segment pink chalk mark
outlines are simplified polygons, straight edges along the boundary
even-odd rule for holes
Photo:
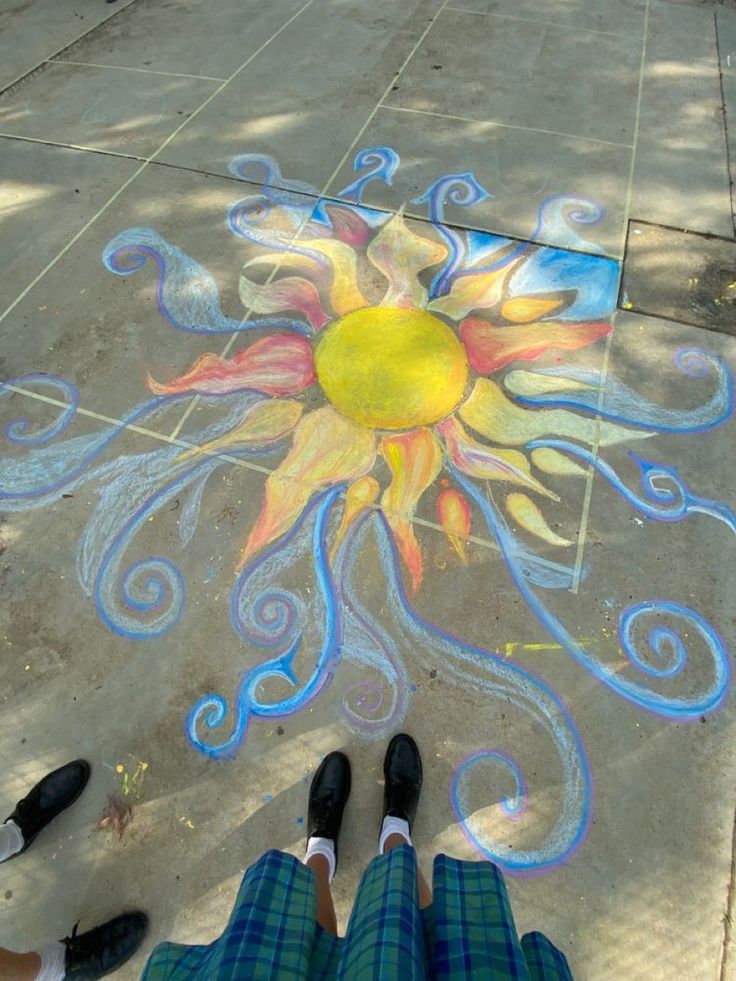
[[[468,317],[460,324],[460,336],[465,347],[470,365],[477,373],[486,375],[498,370],[515,360],[533,360],[550,350],[573,350],[589,345],[611,332],[612,326],[609,321],[594,321],[568,324],[551,321],[544,321],[518,326],[498,327],[481,318]]]
[[[274,396],[298,394],[315,382],[315,376],[312,349],[308,340],[296,334],[282,333],[263,338],[227,359],[213,354],[204,354],[195,361],[191,369],[166,384],[157,382],[148,374],[149,389],[156,394],[171,394],[187,392],[202,394],[226,394],[239,391],[251,390]]]

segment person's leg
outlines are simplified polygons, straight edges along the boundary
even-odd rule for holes
[[[315,773],[309,792],[306,852],[304,862],[312,871],[315,876],[317,885],[317,922],[328,932],[337,935],[336,919],[330,885],[337,866],[337,845],[345,806],[349,797],[351,785],[351,774],[349,761],[343,752],[334,752],[325,757]]]
[[[20,953],[14,952],[0,947],[0,977],[6,981],[35,981],[41,969],[41,958],[36,952]]]
[[[421,757],[415,741],[408,734],[399,734],[390,741],[384,761],[384,808],[379,843],[379,854],[383,854],[401,844],[408,844],[413,847],[411,832],[416,813],[423,780]],[[432,904],[432,893],[417,863],[417,880],[420,906],[424,908]]]
[[[333,935],[337,936],[337,923],[330,883],[330,864],[324,855],[317,853],[307,858],[305,863],[312,871],[317,881],[317,910],[316,919],[322,928]]]
[[[431,890],[417,862],[417,881],[420,907],[423,909],[431,905],[432,901],[432,895]],[[410,839],[407,840],[403,835],[396,833],[392,833],[386,840],[383,847],[383,854],[387,853],[399,845],[412,844]]]

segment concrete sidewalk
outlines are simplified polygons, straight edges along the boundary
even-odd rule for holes
[[[84,754],[94,765],[88,792],[22,859],[3,868],[4,944],[22,950],[137,905],[153,918],[146,949],[117,976],[137,978],[151,946],[162,939],[207,943],[224,927],[242,870],[269,846],[301,854],[310,776],[326,751],[344,747],[356,770],[335,893],[343,928],[378,826],[382,756],[389,735],[404,728],[419,739],[427,772],[415,842],[427,870],[434,851],[495,860],[506,869],[519,931],[541,928],[566,952],[577,979],[736,978],[732,932],[734,781],[730,679],[734,636],[733,387],[736,257],[732,182],[736,157],[736,7],[665,0],[414,0],[400,2],[196,0],[40,0],[0,6],[0,152],[2,428],[0,564],[4,674],[0,799],[8,809],[45,770]],[[111,795],[133,808],[122,838],[95,828]],[[392,362],[388,324],[398,308],[416,345]],[[344,337],[364,317],[359,348]]]

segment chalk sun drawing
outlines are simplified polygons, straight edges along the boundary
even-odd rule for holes
[[[580,233],[603,216],[595,202],[560,194],[543,201],[531,243],[451,227],[444,221],[447,204],[469,207],[491,196],[470,173],[443,175],[412,203],[427,208],[428,222],[371,210],[360,203],[370,181],[390,183],[401,161],[392,148],[375,146],[356,154],[357,179],[333,201],[319,200],[314,187],[284,178],[274,159],[251,153],[233,159],[231,172],[262,187],[230,207],[227,223],[235,235],[264,248],[242,268],[239,285],[246,314],[239,320],[223,313],[217,282],[203,266],[150,228],[127,228],[106,245],[102,262],[118,277],[155,271],[159,313],[175,329],[232,338],[225,354],[204,354],[178,378],[147,378],[152,397],[99,433],[54,442],[74,419],[80,395],[64,378],[35,372],[5,383],[48,388],[66,405],[56,421],[40,431],[22,418],[7,423],[4,436],[30,453],[5,463],[0,489],[6,510],[40,507],[90,480],[99,482],[98,502],[78,546],[78,580],[108,628],[132,639],[153,639],[174,628],[184,605],[185,579],[171,558],[153,555],[125,567],[125,551],[153,514],[180,499],[179,531],[183,548],[195,534],[208,479],[234,459],[287,449],[265,480],[261,510],[231,559],[236,578],[230,601],[232,627],[247,645],[267,654],[243,675],[232,698],[206,693],[190,707],[184,728],[193,747],[211,758],[231,757],[243,744],[253,721],[299,713],[333,681],[340,662],[350,661],[367,675],[346,687],[340,703],[345,724],[365,734],[389,732],[401,721],[413,691],[396,636],[426,668],[440,662],[445,682],[486,694],[490,706],[513,707],[552,748],[561,794],[542,831],[520,839],[494,833],[474,815],[469,788],[481,778],[489,796],[511,783],[498,811],[517,828],[529,817],[528,780],[516,758],[499,747],[479,748],[455,766],[449,797],[464,834],[478,851],[510,872],[543,871],[568,858],[585,835],[591,804],[591,779],[579,734],[561,698],[535,676],[488,650],[473,646],[420,616],[412,604],[425,576],[425,558],[413,524],[422,496],[436,489],[436,518],[462,562],[474,519],[489,531],[520,594],[558,645],[613,692],[662,717],[687,721],[719,708],[730,686],[729,654],[717,632],[698,612],[669,599],[640,601],[618,611],[619,641],[628,669],[617,671],[571,633],[539,594],[569,589],[580,570],[535,552],[534,538],[563,554],[572,543],[552,530],[544,506],[561,498],[546,484],[579,480],[592,468],[645,519],[674,523],[704,513],[736,532],[736,515],[727,505],[693,494],[675,470],[629,452],[640,472],[641,489],[632,490],[601,455],[611,445],[642,441],[654,433],[697,434],[725,423],[733,413],[733,376],[720,358],[699,349],[680,349],[675,363],[684,381],[707,382],[712,393],[699,407],[681,411],[657,405],[600,370],[563,363],[560,355],[602,342],[611,332],[619,269]],[[217,421],[189,437],[192,450],[174,446],[95,463],[125,426],[146,421],[194,395],[221,410]],[[362,561],[371,546],[379,557],[386,581],[387,615],[379,622],[359,596]],[[686,637],[696,638],[712,663],[711,680],[701,689],[684,685],[675,695],[659,690],[687,667]],[[279,585],[280,577],[307,556],[316,586],[305,593]],[[269,698],[264,682],[278,682],[289,694]],[[255,329],[259,339],[237,345]]]

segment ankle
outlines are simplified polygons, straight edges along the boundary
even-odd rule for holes
[[[387,815],[383,821],[380,834],[378,850],[379,854],[384,854],[393,848],[403,844],[412,845],[409,823],[403,819]]]
[[[37,951],[38,965],[37,970],[33,977],[37,981],[63,981],[65,974],[65,946],[59,941],[52,941]]]
[[[334,878],[337,862],[335,847],[335,842],[331,839],[313,836],[307,840],[307,847],[303,863],[317,873],[321,868],[326,870],[329,883]]]
[[[17,952],[8,950],[0,947],[0,977],[5,981],[33,981],[37,976],[41,966],[41,958],[37,952]]]
[[[408,840],[401,835],[394,833],[389,835],[383,847],[383,853],[386,854],[395,848],[404,845],[408,844]]]

